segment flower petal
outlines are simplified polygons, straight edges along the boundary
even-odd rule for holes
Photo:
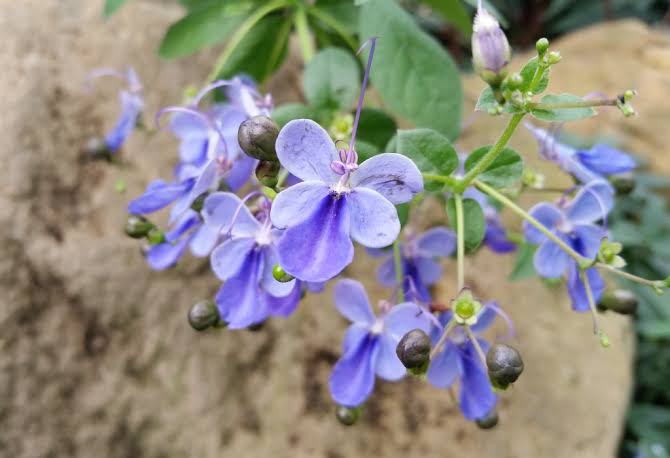
[[[587,168],[600,175],[606,176],[624,173],[632,171],[636,166],[634,159],[626,153],[610,146],[602,144],[598,144],[587,150],[581,150],[577,152],[578,158]]]
[[[129,202],[128,207],[128,212],[134,214],[145,215],[159,210],[167,206],[179,198],[187,194],[194,183],[192,179],[181,183],[172,183],[168,184],[161,180],[155,180],[149,184],[144,194]]]
[[[212,269],[218,278],[225,281],[237,275],[241,270],[246,260],[254,254],[253,251],[256,244],[255,240],[251,238],[241,238],[237,239],[230,239],[221,244],[212,252],[210,260]]]
[[[427,333],[431,330],[431,323],[427,312],[414,303],[406,302],[392,307],[390,311],[383,317],[384,323],[384,333],[398,341],[408,332],[414,329],[420,329]]]
[[[335,365],[329,381],[330,390],[333,398],[338,404],[349,407],[354,407],[363,403],[373,391],[375,379],[374,364],[373,356],[379,344],[378,337],[366,334],[355,346],[351,345],[349,349]]]
[[[267,302],[261,299],[261,293],[258,287],[258,275],[261,254],[259,252],[255,252],[246,257],[238,275],[226,281],[217,294],[215,300],[222,320],[226,321],[228,329],[241,329],[263,321],[268,317],[269,313]]]
[[[502,254],[508,253],[516,250],[516,244],[510,241],[507,236],[507,232],[500,222],[499,218],[487,219],[486,230],[484,239],[484,243],[495,253]]]
[[[146,260],[151,268],[158,271],[167,269],[174,266],[183,254],[191,238],[187,236],[173,244],[174,243],[165,242],[151,247],[146,254]]]
[[[418,257],[414,259],[414,269],[410,269],[411,271],[415,269],[418,277],[421,283],[427,286],[433,285],[441,279],[442,271],[442,266],[436,261],[432,259],[423,257]]]
[[[487,372],[479,358],[475,349],[471,342],[467,342],[463,350],[462,357],[463,373],[461,379],[459,401],[460,407],[465,418],[471,421],[482,418],[488,414],[495,406],[497,399],[492,389]],[[478,340],[485,353],[488,347],[484,341]]]
[[[534,258],[534,266],[537,273],[541,276],[547,278],[559,278],[564,274],[570,260],[569,255],[564,251],[553,241],[546,239],[539,247],[535,253]],[[555,234],[563,239],[563,235]]]
[[[395,339],[388,334],[381,334],[375,360],[375,371],[376,375],[385,380],[394,381],[402,379],[407,371],[405,367],[399,359],[396,353],[396,348],[400,339]]]
[[[610,184],[604,181],[595,181],[586,185],[579,191],[570,204],[566,211],[567,218],[574,224],[589,224],[605,218],[613,206],[614,191]]]
[[[200,175],[195,179],[195,183],[189,192],[186,198],[182,199],[175,206],[173,210],[173,214],[178,216],[183,212],[187,210],[200,195],[210,190],[216,184],[218,173],[218,165],[216,159],[209,161],[204,167]]]
[[[319,202],[312,214],[301,222],[286,229],[278,244],[280,264],[286,272],[301,280],[313,282],[317,282],[329,280],[338,274],[348,265],[352,262],[354,251],[349,235],[349,213],[346,203],[346,196],[335,197],[328,196]]]
[[[170,129],[174,134],[177,137],[182,140],[198,138],[205,141],[207,137],[207,127],[203,120],[189,113],[176,112],[172,117],[170,121]]]
[[[431,360],[427,375],[428,381],[434,386],[438,388],[446,388],[452,385],[459,376],[461,376],[463,369],[460,355],[455,345],[448,340],[442,350]]]
[[[576,263],[572,262],[568,271],[568,277],[567,286],[569,295],[571,299],[573,311],[581,312],[586,312],[590,310],[589,302],[584,283],[582,281],[579,268]],[[604,282],[596,268],[591,268],[586,271],[587,276],[591,289],[594,301],[597,304],[600,299],[605,288]]]
[[[143,109],[143,101],[139,96],[125,91],[121,91],[120,95],[122,111],[115,125],[105,138],[105,144],[110,151],[115,152],[120,148],[130,135],[137,125],[137,121]]]
[[[302,221],[311,215],[322,200],[327,197],[330,193],[329,187],[318,181],[309,181],[296,184],[282,191],[278,194],[273,202],[271,210],[271,219],[274,226],[281,229],[294,225]]]
[[[216,246],[219,241],[220,231],[217,227],[205,224],[202,224],[195,233],[189,245],[192,254],[197,257],[204,257],[209,256],[212,251]]]
[[[279,263],[279,259],[277,251],[275,247],[270,245],[263,248],[262,252],[263,254],[263,268],[261,280],[261,286],[264,291],[273,296],[278,297],[284,297],[290,294],[294,289],[295,283],[298,282],[294,279],[288,282],[280,282],[275,279],[273,273],[274,266]]]
[[[417,238],[416,243],[419,254],[424,257],[446,257],[452,255],[456,247],[456,236],[453,231],[445,227],[435,227],[426,231]]]
[[[351,214],[351,227],[350,232],[351,238],[366,247],[377,248],[388,246],[397,238],[400,231],[400,224],[396,209],[392,203],[374,190],[365,188],[357,188],[347,196],[347,201]]]
[[[363,286],[360,282],[349,279],[343,279],[338,282],[334,289],[334,298],[335,304],[339,312],[350,321],[354,323],[366,324],[371,326],[375,321],[375,316],[370,305],[366,292]]]
[[[408,158],[402,154],[390,153],[384,153],[372,157],[361,164],[351,175],[350,182],[353,187],[366,187],[375,191],[394,204],[398,204],[410,201],[414,195],[423,191],[423,179],[421,173],[415,164]]]
[[[225,182],[232,191],[236,192],[246,184],[250,179],[258,163],[256,159],[244,155],[235,160],[235,161],[225,177]]]
[[[594,260],[600,248],[601,241],[606,235],[606,231],[601,227],[591,224],[583,224],[581,225],[575,225],[573,229],[573,245],[576,251],[581,255]]]
[[[477,323],[471,326],[471,330],[476,334],[483,332],[491,326],[494,322],[497,317],[496,311],[491,307],[487,306],[488,303],[485,303],[484,306],[477,316]],[[497,306],[496,302],[492,302],[493,306]]]
[[[276,297],[266,293],[262,295],[271,316],[289,317],[295,310],[301,299],[302,294],[300,281],[295,281],[291,283],[293,287],[288,295],[281,297]]]
[[[225,192],[216,192],[207,196],[203,204],[201,214],[206,225],[217,227],[221,231],[226,231],[230,230],[230,225],[234,224],[231,233],[233,237],[253,237],[260,229],[261,225],[241,199],[234,194]]]
[[[549,203],[543,202],[536,205],[530,209],[529,214],[539,221],[544,226],[551,231],[562,219],[562,212],[554,205]],[[530,244],[539,244],[548,238],[541,231],[526,221],[524,221],[523,226],[525,238]]]
[[[335,145],[326,131],[314,121],[306,119],[292,120],[282,128],[276,142],[276,148],[279,161],[289,172],[304,181],[314,180],[323,182],[330,185],[338,181],[339,176],[331,170],[330,165],[333,161],[340,160]]]

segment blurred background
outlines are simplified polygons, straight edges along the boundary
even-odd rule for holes
[[[186,313],[191,303],[212,296],[219,286],[203,262],[191,260],[168,272],[150,272],[136,244],[122,235],[127,203],[154,178],[169,176],[177,145],[168,133],[134,135],[124,150],[122,163],[113,166],[84,160],[81,151],[89,139],[103,133],[117,115],[118,103],[114,84],[87,91],[84,81],[91,68],[135,66],[145,86],[148,119],[163,106],[181,102],[185,88],[202,83],[221,49],[219,39],[202,40],[186,49],[166,51],[164,38],[169,26],[221,0],[95,0],[0,0],[1,90],[5,110],[0,118],[0,165],[0,287],[0,457],[350,457],[365,456],[598,457],[611,456],[657,458],[670,457],[670,304],[667,297],[621,282],[641,299],[633,320],[605,312],[603,322],[614,345],[600,349],[586,317],[570,312],[566,293],[528,277],[508,285],[506,273],[514,270],[515,257],[479,253],[470,261],[469,280],[479,292],[493,291],[515,322],[527,367],[525,375],[500,402],[501,425],[487,433],[464,421],[447,395],[414,380],[379,385],[359,425],[349,430],[336,422],[327,386],[328,372],[339,355],[344,322],[333,311],[330,289],[307,300],[290,320],[269,322],[261,331],[195,333],[187,324]],[[612,95],[631,87],[639,91],[638,118],[630,120],[609,112],[569,129],[566,140],[580,146],[603,140],[634,154],[641,164],[634,192],[621,199],[609,223],[615,238],[625,244],[629,272],[658,279],[670,273],[670,130],[670,3],[666,0],[492,0],[486,3],[504,26],[514,51],[513,69],[532,57],[534,41],[545,35],[565,58],[552,75],[550,90],[584,94],[598,90]],[[463,120],[469,118],[483,83],[471,72],[469,38],[475,1],[399,1],[424,29],[446,47],[462,71],[465,99]],[[292,41],[286,60],[264,86],[279,104],[302,100],[300,52]],[[461,133],[460,144],[470,148],[493,140],[501,128],[500,120],[479,117]],[[537,143],[523,130],[511,143],[539,170],[551,167],[537,158]],[[365,280],[374,300],[387,294],[373,281],[373,261],[362,261],[345,273]],[[356,23],[352,0],[325,0],[346,24]],[[436,295],[451,298],[449,285],[439,285]],[[234,69],[254,71],[252,57]],[[446,265],[446,277],[454,276],[453,266]],[[334,40],[316,31],[316,40]]]

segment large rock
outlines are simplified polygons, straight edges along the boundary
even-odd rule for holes
[[[126,148],[126,163],[118,166],[80,161],[81,145],[113,121],[118,106],[113,83],[99,85],[97,92],[87,94],[82,81],[92,67],[134,65],[145,83],[149,116],[159,107],[179,102],[183,87],[203,80],[212,61],[208,54],[175,62],[160,61],[154,53],[164,28],[180,14],[173,5],[135,0],[106,24],[99,18],[100,1],[5,0],[0,25],[1,92],[3,97],[0,192],[0,286],[3,292],[0,302],[0,455],[10,457],[215,457],[494,456],[525,457],[554,456],[613,457],[630,388],[631,335],[626,320],[609,317],[602,322],[614,345],[602,350],[590,332],[589,316],[570,313],[564,291],[550,291],[533,281],[510,285],[504,281],[512,260],[483,253],[468,264],[468,280],[479,295],[498,299],[515,321],[527,371],[514,389],[502,396],[500,428],[487,434],[463,420],[447,394],[413,380],[396,384],[380,383],[359,426],[347,429],[335,422],[327,385],[329,371],[338,356],[345,323],[333,308],[329,292],[308,299],[291,319],[273,321],[260,331],[196,333],[185,322],[189,304],[212,295],[218,286],[204,261],[190,261],[168,273],[149,272],[135,243],[121,234],[127,199],[139,193],[150,179],[168,176],[176,147],[168,133],[134,135]],[[669,139],[661,101],[670,95],[664,79],[668,66],[667,39],[632,21],[589,29],[558,44],[566,59],[556,70],[551,88],[582,93],[599,90],[613,93],[631,85],[641,89],[640,118],[630,123],[608,115],[589,125],[618,135],[638,151],[660,156]],[[481,117],[463,134],[464,147],[494,141],[500,122]],[[366,278],[374,301],[389,294],[373,283],[369,261],[360,261],[347,274]],[[453,297],[454,270],[450,263],[439,295]],[[512,143],[533,158],[533,142],[525,132]],[[471,108],[481,84],[471,78],[466,85]],[[119,178],[129,183],[126,195],[114,191]],[[295,89],[285,89],[279,98],[296,98]],[[295,70],[283,75],[294,81]]]

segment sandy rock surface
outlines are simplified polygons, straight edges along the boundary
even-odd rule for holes
[[[203,80],[211,61],[204,55],[175,62],[160,61],[154,54],[165,26],[179,16],[178,8],[163,3],[134,0],[108,23],[100,20],[100,2],[79,0],[3,0],[0,18],[0,85],[4,108],[0,121],[0,228],[0,411],[0,457],[326,457],[599,457],[614,456],[631,383],[632,337],[628,321],[609,316],[602,322],[614,345],[603,351],[591,333],[589,316],[570,313],[566,294],[550,291],[534,280],[510,285],[501,280],[511,268],[512,259],[482,253],[468,264],[468,280],[478,295],[498,299],[515,321],[527,370],[514,389],[502,396],[499,428],[486,434],[463,420],[447,394],[413,380],[380,384],[357,428],[345,429],[335,421],[326,381],[338,354],[345,323],[333,307],[329,292],[309,298],[291,319],[273,321],[260,332],[196,333],[185,323],[189,304],[212,295],[218,287],[205,262],[192,260],[169,272],[155,273],[147,270],[136,243],[121,234],[126,201],[139,193],[150,179],[168,176],[176,150],[170,134],[134,135],[126,148],[126,163],[117,167],[80,160],[81,145],[113,122],[117,110],[116,87],[111,81],[89,94],[82,83],[92,67],[134,65],[146,85],[148,112],[180,100],[183,87]],[[552,88],[581,94],[597,90],[612,93],[631,86],[641,89],[640,118],[628,123],[613,113],[580,127],[583,133],[608,133],[647,157],[668,173],[666,107],[658,101],[670,97],[668,39],[637,23],[625,22],[593,28],[563,40],[559,46],[566,60],[552,81]],[[499,123],[480,116],[462,139],[465,147],[494,141]],[[446,300],[453,295],[454,267],[450,264],[439,295]],[[524,132],[512,144],[535,158],[535,144]],[[351,276],[371,278],[372,265],[365,260],[348,270]],[[279,98],[297,98],[295,72],[286,71],[288,88]],[[472,78],[465,83],[471,109],[481,86]],[[368,280],[370,296],[375,300],[389,294]],[[129,185],[125,195],[114,191],[119,178]]]

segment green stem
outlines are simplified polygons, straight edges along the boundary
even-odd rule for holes
[[[598,262],[595,266],[632,281],[643,285],[650,286],[654,288],[664,285],[664,281],[659,281],[649,280],[629,273],[618,269],[614,267],[604,263]]]
[[[207,78],[207,83],[214,81],[222,71],[228,60],[234,51],[248,33],[260,20],[273,11],[284,7],[288,5],[288,0],[274,0],[259,8],[242,23],[229,40],[225,49],[218,59],[212,71]]]
[[[402,265],[402,261],[400,249],[400,245],[397,239],[393,244],[393,249],[394,265],[396,280],[398,291],[398,302],[401,303],[405,302],[404,291],[403,282],[404,284],[404,275]]]
[[[580,275],[585,288],[586,293],[589,306],[592,315],[593,321],[593,331],[595,335],[600,335],[600,332],[598,324],[596,306],[593,295],[592,290],[588,276],[586,271],[582,271]]]
[[[501,153],[525,114],[526,113],[518,113],[511,118],[507,126],[498,140],[467,174],[461,179],[455,187],[455,191],[461,193],[483,172],[490,166]]]
[[[546,110],[567,109],[588,108],[604,106],[617,106],[617,100],[613,99],[608,99],[606,100],[584,100],[577,102],[555,103],[531,103],[527,104],[527,108],[535,110]]]
[[[315,53],[314,47],[310,33],[305,7],[301,5],[297,9],[294,16],[294,22],[303,57],[304,63],[308,63],[313,57]]]
[[[569,246],[562,240],[554,234],[536,219],[505,196],[483,182],[475,181],[475,186],[485,193],[504,205],[522,218],[527,221],[550,239],[577,262],[581,269],[586,268],[592,264],[592,261],[582,256]]]
[[[538,56],[538,64],[534,75],[529,86],[529,91],[534,94],[537,88],[540,83],[545,72],[548,67],[545,63],[541,62],[541,60]]]
[[[422,177],[426,180],[435,181],[447,184],[448,186],[453,187],[458,184],[459,180],[449,176],[435,175],[434,174],[422,173]]]
[[[358,46],[356,42],[348,32],[343,24],[331,15],[315,6],[306,9],[309,14],[320,20],[325,24],[332,28],[347,44],[355,53],[358,49]]]
[[[461,291],[464,287],[464,222],[463,199],[461,194],[455,194],[454,197],[455,201],[457,236],[457,291]]]

